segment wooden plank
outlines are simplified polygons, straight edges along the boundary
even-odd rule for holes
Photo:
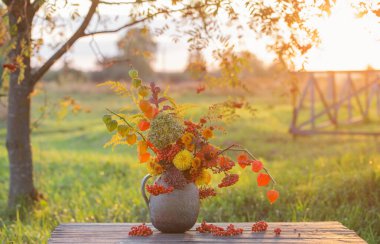
[[[132,237],[128,236],[128,232],[135,223],[83,223],[61,224],[52,232],[49,243],[179,243],[183,242],[204,243],[246,243],[250,242],[261,243],[354,243],[366,243],[356,235],[356,233],[350,230],[338,222],[309,222],[293,223],[275,222],[273,223],[268,223],[269,226],[267,231],[262,233],[255,233],[251,232],[251,227],[253,223],[232,223],[237,227],[244,229],[243,235],[229,237],[216,237],[210,234],[204,234],[196,232],[195,229],[199,224],[184,234],[169,234],[161,233],[148,224],[147,225],[153,228],[154,235],[147,237]],[[276,228],[281,228],[282,231],[280,236],[276,236],[273,231]],[[226,227],[229,223],[215,223],[219,226]]]
[[[314,91],[316,81],[315,80],[313,75],[311,72],[310,78],[309,78],[311,83],[310,90],[310,118],[311,128],[314,129],[315,127],[315,89]]]
[[[330,112],[329,106],[326,100],[325,99],[323,94],[317,82],[315,82],[315,86],[316,88],[323,105],[326,112],[328,116],[328,117],[332,124],[336,125],[336,122],[334,117]]]

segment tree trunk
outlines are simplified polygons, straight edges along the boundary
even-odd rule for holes
[[[31,106],[30,95],[33,89],[33,84],[31,80],[30,54],[31,34],[31,20],[30,16],[25,8],[20,8],[14,5],[13,8],[8,11],[10,24],[11,28],[17,25],[17,32],[12,35],[12,40],[15,44],[15,48],[11,50],[8,56],[8,62],[16,63],[16,58],[21,59],[23,65],[19,65],[18,70],[10,74],[10,79],[8,99],[8,108],[7,129],[6,146],[8,151],[8,155],[10,167],[10,183],[8,207],[15,208],[18,203],[29,203],[35,197],[36,193],[33,182],[33,175],[32,154],[30,138],[30,114]]]

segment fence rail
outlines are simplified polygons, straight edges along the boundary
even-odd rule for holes
[[[302,87],[301,92],[293,92],[293,115],[289,131],[294,135],[310,135],[321,134],[344,135],[363,135],[380,136],[380,122],[378,131],[354,131],[350,129],[341,129],[345,125],[371,122],[376,117],[380,118],[380,70],[368,70],[364,71],[324,71],[302,72],[294,73],[296,88]],[[371,114],[374,109],[377,115]]]

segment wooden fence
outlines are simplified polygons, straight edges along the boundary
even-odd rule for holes
[[[310,135],[321,134],[344,135],[365,135],[380,136],[380,95],[380,70],[367,70],[365,71],[328,71],[306,72],[299,72],[294,74],[297,86],[301,88],[299,92],[293,92],[293,115],[289,131],[294,135]],[[346,126],[359,123],[374,123],[378,129],[355,130],[357,126]]]

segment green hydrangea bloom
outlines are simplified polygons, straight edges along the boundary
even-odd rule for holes
[[[150,129],[148,135],[148,139],[153,145],[159,149],[162,149],[177,141],[182,135],[184,131],[184,128],[180,121],[174,114],[164,113],[160,113],[152,120]]]

